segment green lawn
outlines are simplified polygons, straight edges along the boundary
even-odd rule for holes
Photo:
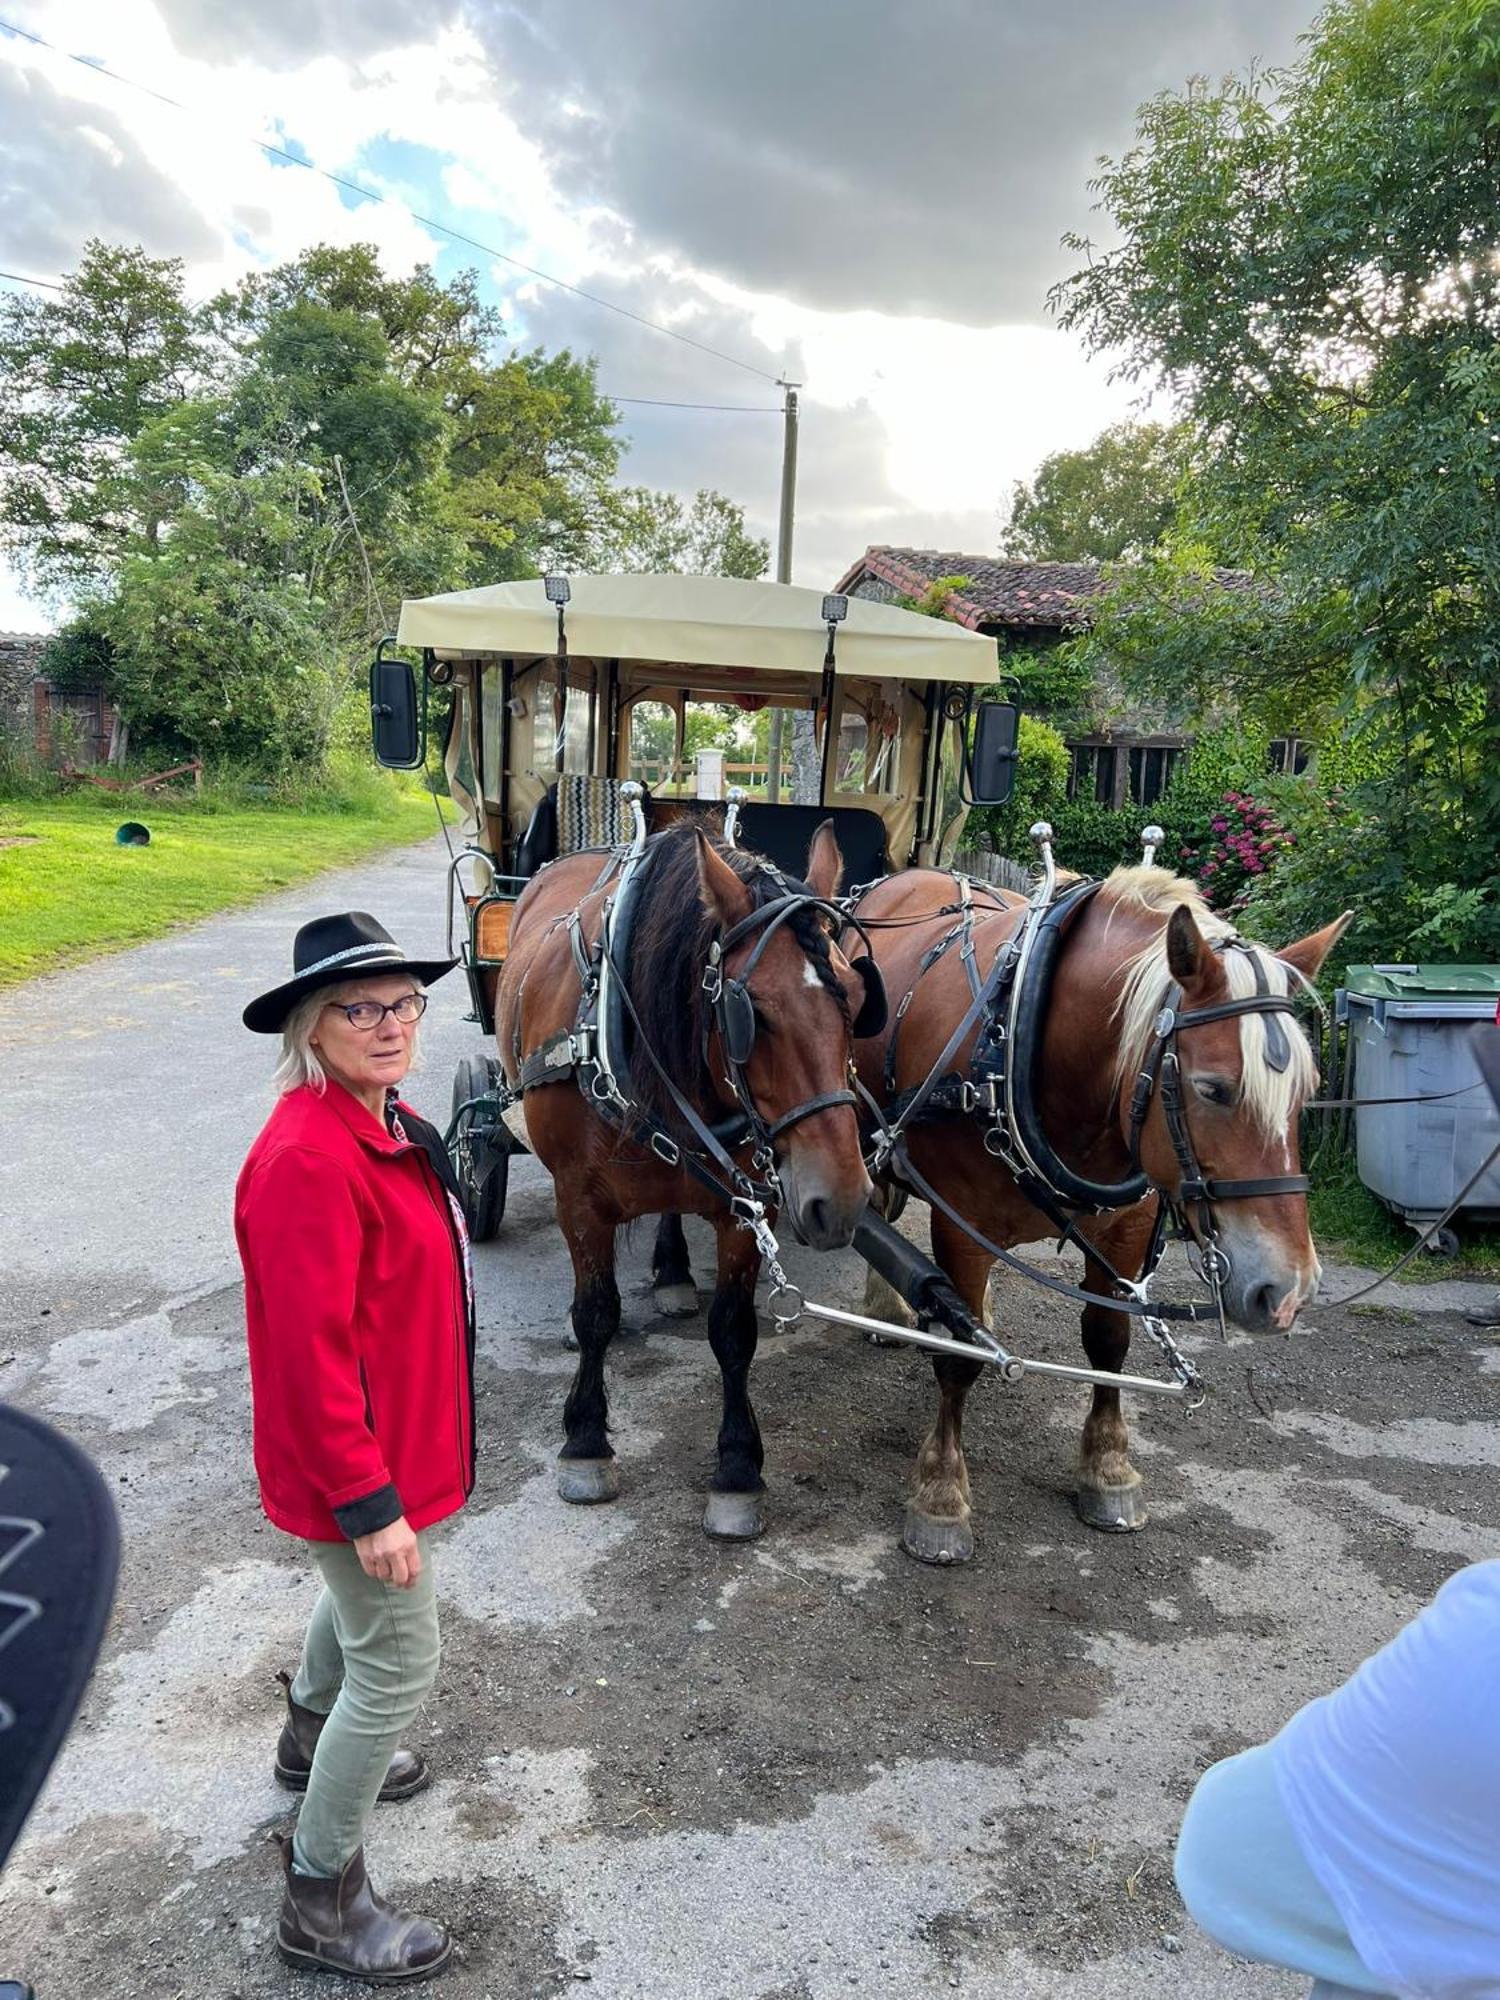
[[[426,792],[379,782],[357,808],[279,807],[99,795],[0,803],[0,986],[153,938],[177,926],[235,906],[388,846],[415,841],[437,830],[433,801]],[[114,830],[127,819],[148,825],[152,842],[143,848],[117,846]]]

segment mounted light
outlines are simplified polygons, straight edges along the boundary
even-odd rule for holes
[[[847,617],[849,602],[847,595],[839,593],[829,593],[822,598],[821,618],[828,624],[836,624],[841,622]]]
[[[543,577],[545,595],[548,602],[561,606],[570,601],[570,581],[565,575],[547,575]]]

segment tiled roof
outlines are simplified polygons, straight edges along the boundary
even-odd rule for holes
[[[863,575],[870,575],[906,595],[919,596],[937,579],[957,575],[968,578],[967,587],[949,599],[949,615],[974,629],[994,625],[1060,628],[1077,622],[1086,602],[1102,588],[1099,565],[1089,562],[1040,562],[1010,561],[953,551],[873,546],[854,564],[835,588],[849,591]]]
[[[36,632],[4,631],[0,629],[0,644],[39,645],[44,644],[52,635],[48,633]]]

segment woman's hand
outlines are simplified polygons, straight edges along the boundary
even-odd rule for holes
[[[404,1516],[371,1534],[355,1537],[353,1545],[365,1574],[404,1590],[413,1587],[421,1572],[422,1562],[416,1534],[412,1531]]]

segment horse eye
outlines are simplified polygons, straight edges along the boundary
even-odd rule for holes
[[[1234,1092],[1229,1084],[1219,1079],[1209,1078],[1193,1078],[1193,1087],[1197,1095],[1205,1102],[1219,1106],[1230,1106],[1234,1101]]]

